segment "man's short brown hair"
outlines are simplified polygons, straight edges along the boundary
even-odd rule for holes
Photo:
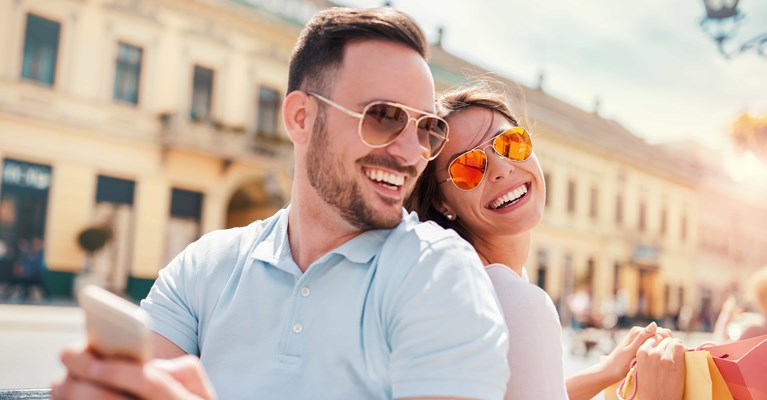
[[[358,9],[337,7],[321,11],[311,18],[301,33],[293,50],[289,66],[288,93],[297,90],[309,90],[327,94],[328,90],[332,88],[334,73],[338,71],[343,59],[346,44],[353,41],[368,40],[383,40],[402,44],[415,50],[423,57],[427,57],[427,43],[423,33],[413,19],[401,12],[388,7],[368,9]]]

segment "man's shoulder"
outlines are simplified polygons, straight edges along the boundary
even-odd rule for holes
[[[414,212],[404,216],[402,221],[397,227],[392,230],[391,234],[387,237],[387,241],[397,241],[405,239],[406,240],[429,243],[436,243],[445,241],[450,242],[464,241],[455,231],[446,229],[431,221],[424,222],[420,222],[416,213]]]
[[[395,270],[405,275],[409,275],[416,271],[421,271],[428,275],[436,268],[450,270],[454,268],[465,269],[469,264],[481,269],[481,262],[472,246],[452,230],[447,230],[432,222],[419,222],[416,214],[406,215],[403,220],[387,237],[381,248],[379,255],[379,269],[390,270]]]
[[[218,258],[227,255],[231,256],[248,250],[257,242],[261,241],[264,237],[269,235],[285,210],[281,210],[272,216],[263,220],[257,220],[246,226],[214,230],[206,233],[195,242],[190,245],[185,251],[197,255],[202,254]]]

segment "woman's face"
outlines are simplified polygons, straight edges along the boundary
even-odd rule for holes
[[[453,214],[467,229],[472,237],[482,237],[486,239],[494,235],[512,235],[529,231],[540,222],[544,210],[546,191],[541,168],[534,151],[528,159],[522,162],[515,162],[500,156],[493,151],[490,140],[497,135],[515,126],[501,114],[482,108],[472,108],[456,113],[448,119],[450,126],[450,138],[441,154],[434,162],[438,181],[449,179],[448,168],[449,163],[463,153],[482,144],[487,158],[487,164],[484,180],[475,189],[468,191],[459,190],[452,182],[446,182],[439,185],[444,203],[436,202],[435,207],[439,212]]]

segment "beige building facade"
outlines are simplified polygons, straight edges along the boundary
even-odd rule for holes
[[[3,243],[2,272],[7,277],[21,241],[44,238],[49,284],[55,294],[70,294],[75,275],[83,270],[87,256],[77,243],[78,234],[88,226],[109,224],[114,239],[90,262],[93,274],[113,289],[141,296],[166,262],[203,232],[246,223],[271,214],[288,201],[293,153],[281,125],[278,107],[286,89],[288,56],[301,25],[288,14],[314,13],[314,9],[261,9],[258,2],[239,4],[227,1],[26,0],[0,3],[0,69],[0,158],[4,159],[0,235]]]
[[[719,309],[728,296],[734,295],[743,302],[748,302],[749,279],[753,272],[767,265],[767,237],[763,233],[763,227],[767,226],[767,182],[745,180],[739,183],[727,174],[722,153],[699,144],[688,142],[664,144],[667,150],[684,156],[687,163],[702,173],[696,191],[699,215],[695,260],[695,281],[700,293],[698,301],[695,305],[702,325],[713,325]]]

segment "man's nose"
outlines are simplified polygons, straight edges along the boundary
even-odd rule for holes
[[[423,147],[420,141],[416,118],[410,118],[400,134],[387,148],[387,152],[391,155],[397,158],[405,165],[413,165],[428,158],[429,149]]]

